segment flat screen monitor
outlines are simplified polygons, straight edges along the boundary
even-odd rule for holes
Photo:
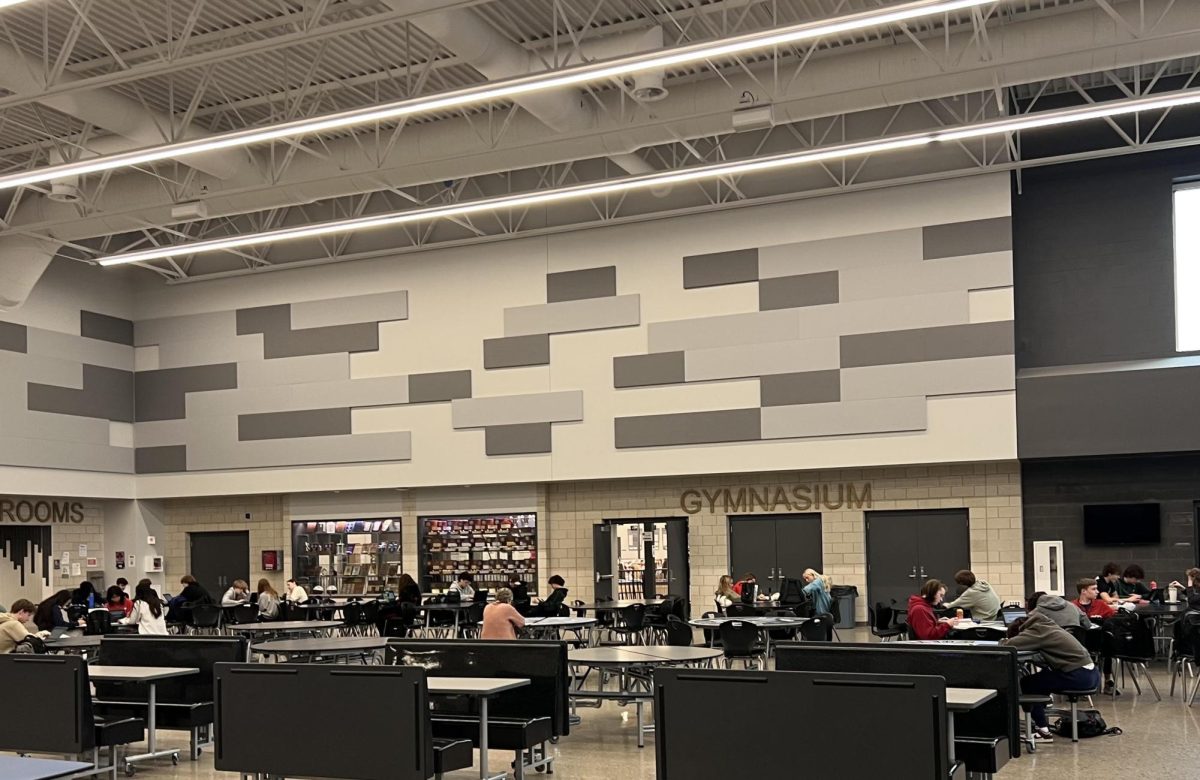
[[[1161,543],[1161,512],[1159,503],[1130,503],[1118,504],[1084,505],[1084,543],[1091,546],[1148,545]]]

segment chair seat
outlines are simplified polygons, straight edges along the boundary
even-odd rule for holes
[[[157,728],[168,730],[188,730],[213,723],[215,718],[215,706],[213,702],[200,702],[192,704],[158,703],[156,724]],[[97,715],[106,719],[135,718],[145,718],[147,707],[145,702],[124,702],[96,701],[93,708]]]
[[[461,769],[470,768],[473,764],[473,745],[469,739],[444,739],[434,738],[433,743],[435,773],[440,774]]]
[[[489,749],[525,750],[547,741],[553,736],[552,719],[548,717],[529,718],[489,717]],[[439,739],[467,739],[477,746],[479,741],[480,724],[477,717],[466,715],[446,715],[436,714],[433,718],[433,728],[434,736]]]
[[[145,740],[145,721],[139,718],[131,717],[106,719],[102,718],[95,718],[95,746],[100,747],[109,747],[139,742]]]
[[[1076,700],[1098,694],[1101,688],[1097,686],[1093,688],[1085,690],[1068,690],[1058,691],[1057,694],[1065,697],[1069,700]]]
[[[1047,694],[1020,694],[1018,701],[1020,705],[1050,704],[1054,701],[1051,696]]]
[[[964,763],[970,772],[984,774],[996,774],[1010,759],[1010,749],[1007,737],[955,737],[955,757]]]

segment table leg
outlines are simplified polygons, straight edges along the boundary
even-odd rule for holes
[[[635,701],[636,715],[636,720],[638,747],[644,748],[643,708],[643,702],[640,698]]]
[[[154,681],[148,681],[148,714],[147,721],[148,733],[147,737],[148,753],[153,754],[156,752],[156,684]]]
[[[948,720],[947,731],[948,751],[950,763],[952,767],[955,760],[955,716],[953,712],[948,712],[947,715]]]
[[[488,771],[488,753],[489,745],[488,722],[488,696],[480,696],[480,776],[481,780],[488,780],[489,776]]]

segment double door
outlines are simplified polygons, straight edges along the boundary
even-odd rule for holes
[[[871,604],[896,605],[901,611],[906,608],[909,597],[917,593],[928,580],[937,579],[947,586],[947,599],[953,598],[955,592],[954,575],[958,570],[970,568],[969,520],[967,509],[880,511],[866,513],[868,595]]]
[[[190,573],[216,600],[220,600],[224,592],[238,579],[245,580],[253,589],[254,585],[249,579],[250,555],[249,532],[245,531],[190,533]]]
[[[625,521],[606,521],[593,527],[593,539],[595,578],[595,597],[597,601],[618,600],[650,600],[670,595],[688,599],[690,580],[687,520],[682,518]]]
[[[762,516],[729,516],[729,539],[731,575],[737,580],[754,573],[762,591],[770,593],[780,592],[785,579],[799,579],[806,568],[822,570],[822,542],[821,515],[817,513]]]

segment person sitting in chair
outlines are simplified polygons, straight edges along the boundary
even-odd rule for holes
[[[937,618],[933,608],[943,602],[946,588],[938,579],[929,579],[923,585],[919,593],[910,597],[908,608],[908,625],[916,640],[940,640],[959,623],[958,618]]]
[[[534,616],[554,617],[559,615],[568,593],[564,578],[559,575],[552,575],[548,580],[551,590],[547,597],[531,608],[530,614]]]
[[[1021,691],[1025,694],[1049,694],[1067,691],[1086,691],[1099,689],[1100,675],[1089,653],[1078,641],[1046,614],[1038,609],[1009,627],[1010,636],[1000,643],[1021,650],[1038,652],[1042,659],[1043,670],[1021,678]],[[1034,738],[1040,742],[1052,742],[1044,703],[1030,706],[1032,719],[1035,725]]]

